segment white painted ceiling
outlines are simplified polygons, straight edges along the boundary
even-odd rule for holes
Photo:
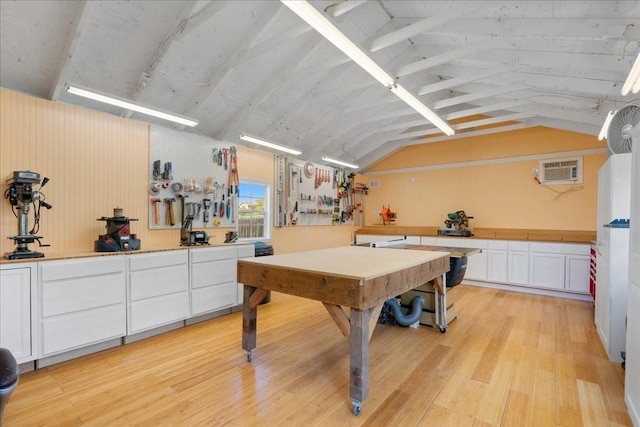
[[[302,150],[304,159],[319,161],[322,155],[355,162],[365,167],[403,146],[430,141],[543,125],[597,136],[609,110],[617,109],[634,99],[632,94],[622,98],[619,91],[640,49],[640,1],[417,1],[382,0],[314,1],[313,5],[426,105],[455,127],[456,136],[447,137],[387,90],[278,1],[69,1],[1,0],[0,5],[0,87],[170,127],[167,123],[64,93],[64,83],[72,83],[199,120],[197,128],[184,130],[239,144],[238,135],[243,132]]]

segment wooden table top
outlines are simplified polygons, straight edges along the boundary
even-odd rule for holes
[[[449,254],[445,252],[433,252],[421,250],[404,250],[400,251],[395,249],[348,246],[342,247],[238,260],[238,282],[258,288],[277,291],[333,304],[361,309],[370,307],[423,284],[449,271]]]
[[[351,246],[341,247],[253,258],[240,260],[242,262],[287,268],[294,270],[329,274],[333,276],[365,281],[397,271],[422,264],[444,256],[441,252],[418,250],[399,251],[387,248],[375,248]]]

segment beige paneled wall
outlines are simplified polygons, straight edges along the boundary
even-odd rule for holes
[[[52,244],[51,248],[39,248],[41,252],[50,253],[92,251],[94,239],[104,232],[105,222],[95,220],[103,216],[112,216],[114,207],[122,207],[126,216],[140,220],[131,223],[133,232],[142,240],[143,248],[166,247],[178,247],[180,233],[176,230],[148,230],[149,195],[147,191],[149,163],[149,125],[109,115],[36,98],[0,89],[0,176],[3,194],[6,188],[5,181],[15,170],[33,170],[51,179],[43,191],[54,209],[42,212],[39,235],[44,237],[43,242]],[[329,226],[325,227],[306,227],[274,230],[273,242],[276,252],[284,253],[302,249],[323,248],[348,244],[353,233],[352,226]],[[241,178],[273,182],[274,160],[272,154],[239,146],[239,169]],[[0,249],[3,253],[14,249],[14,243],[4,237],[17,234],[17,221],[8,202],[3,199],[0,204]],[[208,229],[213,242],[223,242],[226,229]],[[37,243],[30,248],[37,249]]]
[[[134,218],[146,218],[147,206],[144,190],[148,152],[148,125],[40,99],[0,89],[0,173],[3,194],[6,188],[5,180],[16,170],[33,170],[51,179],[42,191],[53,208],[42,211],[39,235],[44,237],[43,242],[51,244],[51,248],[40,248],[44,253],[92,250],[97,235],[104,232],[104,223],[95,220],[102,216],[112,216],[113,208],[117,206],[124,208],[125,215]],[[12,214],[9,202],[3,199],[0,203],[0,233],[3,237],[15,235],[17,231],[17,221]],[[13,242],[3,238],[0,244],[2,252],[14,250]],[[146,239],[144,223],[133,223],[133,230]],[[29,226],[33,225],[31,214]]]
[[[545,128],[534,128],[500,134],[453,141],[412,146],[378,164],[374,169],[380,171],[411,167],[442,165],[459,162],[482,161],[481,165],[378,175],[372,174],[367,178],[380,180],[380,187],[371,189],[367,198],[366,225],[381,223],[378,213],[384,203],[398,213],[397,225],[407,226],[441,226],[448,212],[463,210],[475,218],[470,223],[474,227],[576,230],[596,230],[597,178],[598,170],[606,159],[606,154],[583,155],[583,182],[581,187],[555,186],[550,188],[559,192],[575,189],[562,195],[536,183],[531,172],[539,167],[537,157],[547,153],[575,152],[581,150],[601,149],[606,146],[591,136]],[[496,164],[489,160],[510,158],[515,162]],[[527,156],[533,156],[536,160],[529,160]]]

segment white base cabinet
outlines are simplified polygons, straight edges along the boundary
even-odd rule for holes
[[[39,350],[39,357],[52,355],[124,336],[126,332],[126,265],[124,256],[107,256],[103,257],[43,262],[38,263],[39,318],[41,335]]]
[[[491,286],[503,289],[504,285],[518,287],[514,289],[532,288],[529,292],[583,299],[585,295],[589,295],[590,253],[590,245],[575,243],[556,243],[466,238],[462,237],[439,237],[423,236],[420,244],[448,247],[477,248],[483,252],[469,255],[464,280],[475,282],[486,282]]]
[[[530,243],[530,286],[538,288],[545,288],[567,292],[589,294],[589,276],[590,246],[585,244],[555,243],[537,243]]]
[[[127,334],[130,335],[186,319],[189,313],[188,279],[189,275],[188,262],[188,252],[184,250],[171,251],[127,256],[129,274],[128,299]]]
[[[0,270],[0,347],[9,349],[18,363],[22,363],[34,360],[36,356],[33,343],[36,336],[37,328],[32,332],[36,310],[35,304],[36,300],[36,282],[35,277],[36,269],[35,264],[27,263],[22,264],[2,266]]]
[[[219,247],[190,249],[189,254],[191,261],[191,279],[190,284],[191,316],[195,316],[220,309],[237,305],[238,301],[237,268],[237,253],[235,245],[227,247]]]

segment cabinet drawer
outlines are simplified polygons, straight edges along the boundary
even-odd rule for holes
[[[113,304],[124,303],[126,299],[124,270],[119,272],[101,276],[77,277],[70,279],[41,283],[41,302],[42,318],[62,314],[92,309]]]
[[[236,259],[236,249],[233,245],[228,247],[211,248],[195,249],[191,249],[190,254],[192,263],[198,263],[226,259]]]
[[[188,264],[188,250],[178,250],[180,251],[161,252],[146,254],[138,254],[129,256],[129,270],[134,271],[158,268],[176,265]]]
[[[128,333],[132,334],[185,319],[188,315],[188,309],[189,305],[188,296],[188,292],[176,293],[178,294],[165,295],[150,299],[143,300],[130,303],[129,308],[129,327]]]
[[[232,282],[204,288],[196,289],[192,291],[192,315],[196,315],[215,310],[231,306],[237,304],[238,292],[238,286],[235,281]]]
[[[513,251],[529,251],[529,242],[521,241],[509,241],[508,244],[508,250]]]
[[[192,265],[192,270],[191,285],[192,289],[205,287],[228,282],[235,282],[237,279],[237,263],[235,259],[226,259],[222,260],[206,262]]]
[[[45,282],[58,280],[92,276],[98,276],[122,273],[125,269],[125,262],[123,257],[119,256],[105,256],[105,257],[77,260],[43,262],[39,263],[39,277],[41,282]]]
[[[557,243],[545,243],[531,242],[530,245],[530,251],[533,252],[544,253],[561,254],[590,255],[590,246],[581,244]]]
[[[508,243],[507,241],[495,240],[489,240],[487,243],[487,248],[491,250],[507,250],[508,248]]]
[[[188,290],[188,266],[186,263],[182,265],[174,265],[167,267],[136,271],[130,272],[130,292],[129,296],[131,302],[146,298]]]
[[[42,325],[42,355],[45,356],[89,345],[110,339],[124,336],[126,331],[126,316],[123,303],[122,305],[111,306],[89,311],[85,311],[43,320]]]
[[[419,242],[423,245],[436,245],[437,239],[436,237],[426,236],[422,236],[420,240],[422,240]]]

